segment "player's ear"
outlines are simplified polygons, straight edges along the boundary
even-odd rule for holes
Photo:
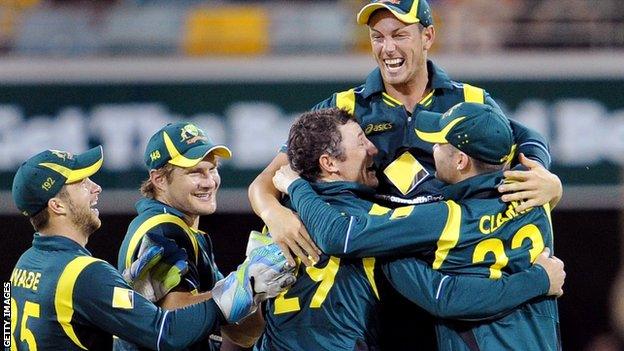
[[[56,196],[48,200],[48,208],[43,210],[48,210],[52,213],[58,215],[63,215],[67,213],[67,200],[66,202],[63,198]]]
[[[328,154],[322,154],[319,158],[319,166],[322,172],[325,172],[330,174],[335,173],[339,170],[338,169],[336,163],[336,159]]]
[[[160,169],[154,170],[150,170],[149,176],[150,180],[154,187],[156,189],[160,192],[163,192],[166,188],[168,181],[165,173],[162,168]]]
[[[471,159],[468,155],[462,152],[458,152],[457,155],[456,162],[457,170],[461,172],[468,170],[471,165],[472,164]]]
[[[423,43],[423,49],[426,51],[430,50],[435,40],[435,30],[433,26],[431,25],[432,26],[425,27],[422,29],[421,34],[421,39]]]

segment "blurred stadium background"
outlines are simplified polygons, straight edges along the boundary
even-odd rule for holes
[[[355,25],[355,14],[364,2],[357,0],[325,1],[74,0],[0,0],[0,211],[2,278],[6,281],[17,258],[29,246],[32,232],[30,225],[15,209],[9,194],[13,173],[25,158],[47,147],[79,151],[98,143],[105,145],[105,170],[94,178],[105,188],[100,203],[104,226],[88,244],[94,255],[115,262],[116,249],[131,219],[140,181],[147,175],[141,161],[146,139],[164,123],[179,119],[196,120],[213,138],[232,146],[235,158],[223,164],[219,214],[203,218],[201,226],[212,235],[221,269],[227,272],[243,255],[247,232],[262,225],[249,208],[245,188],[275,154],[295,116],[336,91],[360,84],[375,64],[370,55],[366,29]],[[430,0],[436,22],[437,37],[431,57],[455,78],[486,88],[511,116],[539,130],[550,139],[555,171],[564,180],[564,199],[555,212],[556,254],[565,260],[568,273],[566,292],[560,303],[564,349],[608,351],[624,349],[613,314],[624,301],[624,292],[612,288],[620,269],[623,199],[621,167],[624,163],[624,7],[620,0]]]

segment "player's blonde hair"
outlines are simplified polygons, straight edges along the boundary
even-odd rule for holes
[[[157,194],[157,190],[154,185],[151,181],[149,177],[143,181],[140,187],[140,191],[143,196],[148,198],[155,199]],[[168,163],[162,167],[153,171],[160,173],[165,177],[168,183],[171,183],[172,179],[172,173],[175,166]]]

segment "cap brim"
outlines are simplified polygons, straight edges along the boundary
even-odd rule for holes
[[[91,176],[99,171],[103,163],[103,151],[102,146],[97,146],[80,154],[74,155],[75,163],[75,168],[71,169],[66,181],[66,184],[73,183]]]
[[[186,168],[195,166],[208,155],[212,153],[220,157],[228,159],[231,158],[232,154],[230,149],[223,145],[214,145],[202,144],[204,145],[199,145],[190,149],[185,153],[177,156],[168,161],[168,163],[181,167]]]
[[[447,136],[452,127],[465,118],[461,117],[455,119],[446,121],[443,117],[443,114],[429,111],[420,111],[416,117],[416,127],[415,131],[418,137],[424,141],[430,143],[436,143],[440,144],[444,143],[448,143]]]
[[[390,11],[396,18],[405,23],[412,24],[421,22],[417,16],[413,16],[395,7],[390,4],[377,2],[379,3],[372,3],[365,6],[361,9],[357,16],[357,23],[361,25],[367,24],[373,12],[380,9],[386,9]]]

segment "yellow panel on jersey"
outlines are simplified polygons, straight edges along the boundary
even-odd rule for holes
[[[113,294],[112,303],[112,307],[122,309],[131,309],[134,307],[133,302],[134,298],[134,294],[132,290],[119,287],[114,287]]]
[[[382,206],[377,204],[373,204],[371,208],[368,213],[372,215],[384,215],[390,211],[391,209],[387,207]]]
[[[336,94],[336,107],[348,111],[352,115],[354,114],[355,106],[355,95],[354,88],[346,91],[340,92]]]
[[[414,205],[409,205],[411,206],[406,206],[400,207],[395,209],[390,217],[391,220],[406,217],[410,215],[414,209]]]
[[[482,103],[482,105],[485,101],[485,93],[483,89],[469,85],[464,83],[464,91],[463,89],[464,95],[464,101],[467,102]]]
[[[415,188],[419,181],[429,174],[425,168],[408,152],[406,151],[386,167],[384,173],[388,179],[404,196]]]
[[[379,296],[378,292],[374,278],[374,273],[375,259],[376,258],[373,257],[369,258],[363,258],[362,260],[364,268],[367,278],[369,281],[376,297],[379,300]]]
[[[458,204],[451,200],[445,202],[449,211],[446,224],[440,237],[437,243],[437,248],[435,254],[435,260],[433,263],[433,269],[439,269],[446,258],[450,250],[456,246],[459,239],[461,220],[461,208]]]
[[[76,345],[85,350],[88,350],[78,339],[71,323],[74,311],[73,306],[73,293],[76,280],[81,272],[89,265],[101,260],[88,256],[80,256],[69,262],[61,274],[58,281],[55,294],[55,299],[54,303],[58,321],[66,334]]]
[[[134,233],[130,241],[126,255],[125,262],[125,266],[126,268],[130,267],[134,253],[146,232],[159,224],[170,223],[177,225],[184,230],[192,244],[196,261],[198,257],[198,243],[195,234],[181,218],[170,214],[161,214],[150,218],[141,224]]]

